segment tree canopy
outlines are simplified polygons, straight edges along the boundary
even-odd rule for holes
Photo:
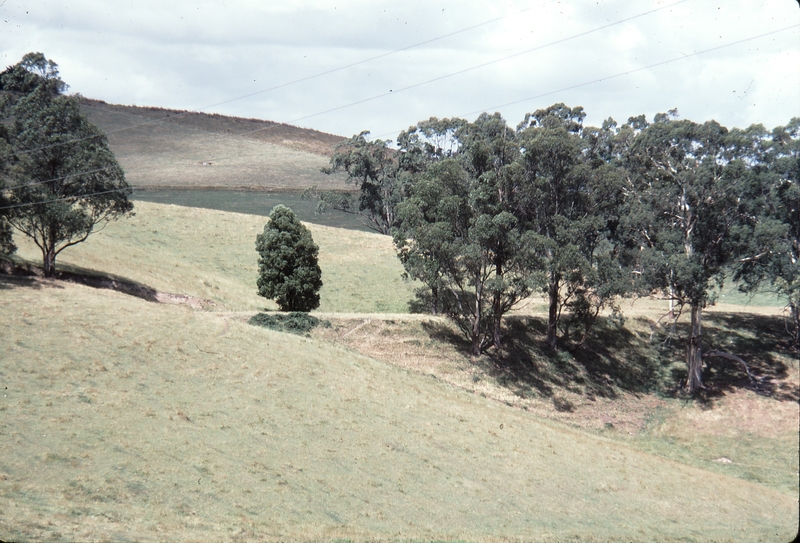
[[[58,77],[57,65],[39,53],[25,55],[23,61],[0,74],[0,82],[3,88],[2,115],[7,125],[2,135],[9,153],[5,156],[4,173],[6,180],[6,220],[17,230],[30,237],[42,252],[45,276],[52,277],[55,272],[56,256],[66,248],[86,240],[98,224],[131,214],[133,206],[128,200],[131,191],[103,133],[80,112],[80,96],[67,96],[60,94],[67,87]]]
[[[320,300],[319,291],[322,287],[321,270],[318,264],[318,246],[314,243],[310,232],[296,217],[292,210],[285,206],[279,204],[271,212],[269,222],[265,225],[263,233],[256,235],[256,249],[259,254],[259,276],[257,280],[258,294],[269,299],[274,299],[282,311],[307,312],[319,307]]]

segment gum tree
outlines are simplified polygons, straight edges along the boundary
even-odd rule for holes
[[[472,354],[478,355],[491,345],[501,346],[501,318],[530,292],[528,246],[521,224],[512,212],[510,191],[513,184],[514,162],[517,152],[514,133],[499,115],[482,114],[473,124],[460,119],[442,120],[432,119],[401,135],[401,163],[413,172],[407,188],[407,197],[398,207],[398,224],[394,231],[395,244],[408,275],[428,285],[432,307],[445,313],[459,326],[471,343]]]
[[[4,135],[7,145],[11,150],[6,157],[6,220],[17,230],[30,237],[42,252],[45,277],[54,277],[56,257],[65,249],[86,240],[97,226],[131,213],[133,206],[128,200],[131,191],[103,133],[80,112],[80,96],[63,96],[66,86],[58,77],[57,65],[39,53],[27,54],[21,63],[8,69],[0,75],[3,89],[2,114],[8,125]]]
[[[585,129],[582,122],[585,115],[581,107],[570,108],[562,103],[528,114],[517,129],[521,151],[519,159],[521,181],[516,199],[516,215],[522,222],[532,243],[539,286],[548,298],[548,321],[546,345],[554,351],[559,349],[559,331],[564,308],[570,313],[569,324],[582,328],[582,341],[601,309],[611,304],[614,297],[628,291],[631,287],[616,257],[612,231],[618,219],[622,176],[602,150],[602,139],[609,139],[608,129]]]
[[[739,152],[752,166],[742,184],[743,196],[740,201],[749,220],[741,228],[740,237],[743,247],[736,269],[736,279],[742,282],[740,288],[748,293],[761,288],[768,288],[785,300],[789,311],[793,349],[800,350],[800,118],[794,118],[785,126],[780,126],[769,132],[760,125],[755,125],[744,131],[736,131],[739,138]]]
[[[675,112],[657,115],[654,122],[642,130],[632,145],[631,171],[636,185],[628,195],[629,213],[637,222],[629,224],[637,237],[639,246],[638,269],[643,284],[649,289],[657,290],[680,307],[689,306],[691,313],[690,333],[687,342],[687,388],[692,394],[702,388],[702,310],[711,300],[712,286],[722,286],[728,267],[736,261],[736,234],[742,220],[738,195],[741,178],[746,170],[746,164],[736,156],[728,130],[714,121],[699,124],[686,120],[677,120]]]

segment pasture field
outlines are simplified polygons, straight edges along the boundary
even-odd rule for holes
[[[319,247],[323,273],[322,308],[313,314],[332,323],[303,338],[246,325],[254,312],[275,307],[255,294],[257,259],[253,244],[265,217],[137,201],[135,217],[116,222],[59,256],[58,268],[134,281],[164,292],[191,295],[214,302],[204,310],[154,303],[115,292],[37,278],[0,276],[0,310],[12,320],[1,332],[0,485],[0,540],[156,540],[549,541],[790,541],[797,532],[800,364],[782,345],[781,308],[721,305],[706,312],[708,344],[740,353],[760,376],[768,377],[762,390],[754,393],[737,367],[720,363],[709,370],[714,386],[705,402],[689,402],[668,393],[682,371],[682,349],[666,328],[652,326],[665,309],[660,302],[641,301],[623,307],[628,319],[623,327],[602,323],[599,341],[572,355],[551,356],[541,349],[541,301],[533,300],[507,321],[508,345],[501,353],[472,358],[451,325],[440,318],[408,313],[414,285],[404,281],[389,238],[373,234],[308,224]],[[19,260],[40,261],[38,250],[18,236]]]
[[[345,346],[248,326],[233,315],[151,303],[115,292],[45,280],[0,276],[0,306],[15,322],[3,330],[2,399],[0,406],[0,537],[4,540],[43,540],[198,541],[203,540],[506,541],[789,541],[797,531],[797,494],[644,453],[620,441],[567,426],[356,353]]]
[[[303,197],[302,192],[292,191],[254,191],[217,189],[213,190],[179,190],[161,189],[157,190],[140,190],[133,193],[132,200],[201,208],[263,216],[267,216],[277,204],[282,204],[291,208],[300,221],[341,228],[371,232],[357,215],[335,211],[317,213],[318,200]]]
[[[108,135],[109,142],[131,185],[152,188],[229,188],[259,190],[301,190],[315,185],[326,190],[347,190],[343,175],[323,175],[319,170],[328,164],[328,154],[341,138],[327,134],[325,143],[315,144],[312,131],[294,134],[302,129],[264,122],[201,114],[188,114],[175,118],[180,112],[171,112],[174,117],[166,118],[170,111],[164,110],[111,105],[88,100],[83,106],[88,118]],[[236,134],[267,127],[263,132],[243,136]]]
[[[278,308],[273,302],[257,295],[258,254],[255,250],[255,236],[263,231],[266,217],[138,201],[135,205],[135,216],[110,223],[86,242],[67,249],[58,258],[56,267],[72,271],[97,273],[144,284],[159,291],[184,294],[210,300],[222,308],[251,311]],[[391,239],[373,234],[306,223],[320,249],[320,265],[323,270],[320,311],[352,313],[406,313],[415,285],[402,279],[403,267],[395,256]],[[18,257],[40,264],[41,253],[33,243],[22,237],[17,237]]]

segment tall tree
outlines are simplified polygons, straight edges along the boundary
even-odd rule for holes
[[[256,239],[256,249],[259,254],[259,276],[257,280],[258,294],[267,298],[275,300],[282,311],[298,311],[307,312],[319,307],[320,300],[319,291],[322,287],[321,272],[318,262],[319,248],[313,241],[310,231],[298,220],[292,210],[285,206],[277,205],[270,214],[270,219]]]
[[[45,276],[52,277],[55,273],[56,256],[66,248],[86,240],[98,225],[131,213],[133,206],[128,200],[131,191],[103,133],[80,113],[80,97],[59,94],[67,87],[58,77],[57,65],[39,53],[28,55],[17,65],[6,70],[0,77],[4,91],[2,109],[4,120],[10,124],[6,132],[6,141],[13,151],[9,161],[6,192],[9,200],[7,219],[12,226],[32,239],[42,252]]]
[[[317,195],[320,199],[318,211],[323,212],[330,209],[359,215],[364,218],[363,225],[384,235],[390,235],[396,220],[396,207],[403,197],[404,177],[392,150],[388,146],[389,142],[378,139],[371,141],[367,139],[370,132],[365,131],[337,145],[328,167],[323,169],[323,173],[331,174],[344,171],[347,175],[347,182],[357,185],[358,194],[355,198],[350,194],[327,191]]]
[[[759,124],[734,134],[739,137],[737,152],[752,165],[745,178],[740,204],[748,218],[740,232],[740,240],[743,246],[734,277],[741,282],[740,289],[750,292],[767,287],[786,301],[790,313],[793,349],[800,349],[800,118],[794,118],[785,126],[780,126],[769,132]]]
[[[491,345],[501,346],[501,317],[531,292],[528,285],[529,272],[528,245],[519,222],[512,212],[506,192],[512,183],[514,159],[517,151],[514,141],[515,135],[499,115],[482,114],[474,123],[458,120],[428,120],[401,136],[401,164],[413,164],[413,179],[407,187],[407,197],[398,207],[398,223],[394,236],[399,255],[409,275],[426,283],[430,289],[434,307],[439,307],[455,321],[470,341],[473,354],[477,355]]]
[[[638,269],[643,282],[648,288],[659,290],[680,307],[688,305],[691,310],[690,333],[687,342],[687,387],[692,394],[702,387],[702,309],[710,302],[713,284],[722,285],[727,267],[735,261],[736,251],[735,244],[736,230],[741,221],[737,189],[746,166],[730,152],[730,137],[727,129],[712,120],[701,125],[687,120],[677,120],[675,111],[660,115],[635,138],[630,166],[636,182],[635,191],[628,195],[629,214],[639,222],[628,224],[636,233],[640,247]]]
[[[517,216],[523,221],[534,245],[540,285],[548,299],[548,323],[546,343],[553,350],[559,350],[559,329],[564,308],[571,313],[570,324],[579,325],[584,337],[600,310],[629,289],[628,282],[617,260],[610,234],[617,220],[622,178],[617,168],[609,163],[608,150],[603,150],[604,141],[611,137],[608,129],[585,129],[582,124],[585,114],[580,107],[570,108],[561,103],[529,114],[517,128],[521,151],[519,162],[523,181],[517,200]]]
[[[7,158],[11,153],[11,148],[8,144],[8,136],[6,127],[0,124],[0,254],[9,255],[17,249],[13,242],[13,228],[6,218],[12,209],[10,200],[10,196],[5,189],[6,166],[8,162]]]

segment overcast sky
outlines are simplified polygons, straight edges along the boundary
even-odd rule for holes
[[[714,119],[729,127],[762,123],[771,128],[800,115],[800,9],[797,0],[649,0],[641,1],[405,0],[401,2],[357,0],[246,1],[242,0],[114,0],[0,0],[3,30],[0,48],[4,65],[15,65],[27,51],[40,51],[57,63],[72,92],[113,103],[205,111],[284,122],[346,136],[368,129],[373,136],[391,140],[401,130],[431,116],[475,118],[480,111],[499,112],[515,127],[525,114],[558,102],[586,108],[588,124],[598,124],[610,116],[621,122],[642,113],[649,117],[676,107],[681,117],[699,122]]]

